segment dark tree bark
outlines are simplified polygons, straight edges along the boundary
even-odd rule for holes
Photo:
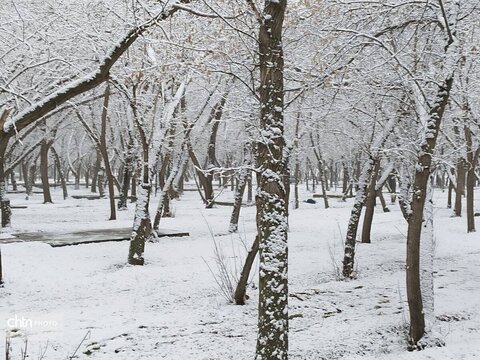
[[[51,150],[52,154],[54,157],[56,166],[58,171],[58,175],[61,183],[62,191],[64,200],[68,198],[68,193],[66,181],[64,172],[61,165],[61,161],[59,156],[55,148],[52,145]]]
[[[424,315],[420,279],[420,244],[428,182],[431,173],[432,159],[445,109],[448,102],[453,82],[453,76],[454,68],[447,70],[446,78],[438,85],[438,89],[435,100],[429,112],[429,119],[426,125],[425,135],[416,166],[416,170],[413,185],[413,194],[411,206],[411,214],[408,221],[407,240],[406,275],[407,296],[409,308],[410,324],[410,330],[409,334],[411,347],[416,348],[420,339],[424,336],[425,328],[425,319]],[[453,51],[451,45],[454,41],[453,36],[449,33],[449,40],[445,50],[447,53]]]
[[[10,171],[10,176],[12,188],[12,191],[16,191],[18,190],[16,178],[14,170],[12,169],[11,173]]]
[[[480,146],[476,151],[473,149],[472,132],[468,126],[465,126],[464,129],[466,142],[467,152],[467,163],[468,167],[466,179],[466,201],[467,223],[467,232],[475,232],[474,201],[475,173],[476,166],[480,155]]]
[[[106,132],[108,116],[108,111],[110,95],[110,85],[107,84],[104,95],[104,101],[102,109],[101,122],[101,129],[99,141],[99,149],[102,155],[103,160],[105,167],[105,172],[107,179],[108,189],[109,193],[110,209],[110,216],[109,220],[116,220],[116,212],[114,182],[114,177],[113,173],[109,159],[107,147],[106,136]]]
[[[288,289],[287,270],[288,264],[287,237],[286,192],[282,179],[285,163],[283,158],[285,145],[283,116],[284,102],[283,70],[284,64],[282,42],[282,29],[287,0],[266,0],[262,18],[258,19],[260,23],[259,42],[260,72],[260,84],[259,88],[261,109],[260,116],[260,131],[268,139],[257,143],[257,168],[261,169],[257,174],[258,189],[256,198],[257,210],[257,229],[260,253],[259,288],[258,333],[256,352],[256,359],[271,359],[284,360],[288,359]]]
[[[259,240],[258,236],[256,236],[253,244],[251,249],[248,253],[243,267],[240,276],[234,295],[236,305],[245,305],[247,298],[246,290],[248,283],[248,281],[253,264],[256,256],[259,250]]]
[[[100,153],[97,148],[96,153],[96,160],[93,169],[92,180],[91,187],[91,191],[92,193],[96,193],[97,191],[98,179],[99,173],[101,166],[101,161],[102,157],[101,153]]]
[[[40,154],[40,170],[42,185],[43,190],[44,204],[53,203],[51,196],[50,189],[48,174],[48,154],[50,147],[52,143],[44,138],[41,143]]]
[[[359,221],[361,216],[362,210],[368,190],[369,180],[375,164],[375,160],[373,158],[369,158],[365,163],[361,172],[358,184],[358,187],[347,230],[344,253],[343,266],[342,274],[346,278],[352,278],[355,276],[354,272],[355,244],[358,228]]]
[[[374,214],[375,205],[375,201],[377,193],[376,189],[377,179],[379,173],[380,167],[380,160],[375,158],[375,164],[371,175],[370,182],[368,187],[365,208],[364,220],[363,223],[361,241],[363,243],[371,243],[371,231]]]
[[[238,224],[241,208],[243,196],[247,185],[248,171],[248,167],[251,163],[250,158],[250,144],[246,144],[244,150],[244,162],[243,166],[239,172],[238,179],[238,184],[235,195],[234,200],[234,204],[230,221],[229,228],[229,233],[236,233],[238,230]]]
[[[2,135],[0,137],[0,203],[2,222],[2,228],[9,227],[11,226],[11,212],[10,201],[6,195],[7,192],[4,166],[5,162],[5,156],[6,150],[8,145],[9,137]],[[7,112],[4,112],[4,116],[0,117],[0,126],[3,124],[4,120],[8,114]]]
[[[450,209],[451,209],[452,205],[452,193],[454,188],[453,184],[451,180],[449,180],[448,183],[448,187],[447,204],[447,208]]]
[[[461,158],[457,161],[456,174],[456,188],[455,186],[456,191],[455,198],[454,215],[458,217],[462,217],[462,197],[464,196],[465,182],[465,159]]]

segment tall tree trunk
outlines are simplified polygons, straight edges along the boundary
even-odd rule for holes
[[[259,239],[260,259],[259,282],[258,334],[256,350],[256,360],[273,359],[288,360],[288,286],[287,273],[288,261],[287,238],[286,191],[282,179],[285,163],[283,159],[285,145],[283,115],[284,101],[283,70],[284,64],[282,42],[282,29],[287,0],[266,0],[259,33],[260,83],[259,89],[261,109],[260,116],[260,131],[266,140],[257,142],[257,168],[261,169],[257,174],[258,189],[256,198],[257,210],[257,231]]]
[[[420,279],[423,302],[423,310],[425,317],[425,322],[427,333],[432,327],[435,319],[434,310],[434,262],[435,240],[433,222],[434,213],[433,200],[433,191],[432,178],[429,182],[427,190],[426,201],[424,213],[423,236],[420,247],[421,258],[420,259],[420,268],[421,266]]]
[[[432,162],[432,158],[445,109],[448,101],[453,82],[454,64],[456,63],[450,59],[451,63],[446,64],[451,69],[447,69],[446,77],[439,86],[433,106],[429,112],[429,118],[426,124],[425,137],[421,146],[417,163],[413,186],[413,196],[411,206],[411,214],[408,221],[407,240],[406,275],[407,298],[408,300],[410,320],[410,346],[414,348],[418,347],[419,340],[424,336],[425,328],[425,319],[424,315],[420,279],[420,249],[421,235],[424,218],[424,212],[428,183],[431,171]],[[448,56],[453,57],[452,51],[457,51],[451,45],[454,41],[453,36],[449,34],[449,40],[445,50]]]
[[[476,165],[478,161],[480,154],[480,145],[475,152],[473,149],[472,132],[468,126],[465,126],[465,136],[467,148],[467,157],[468,167],[466,181],[466,200],[467,222],[467,232],[475,232],[474,201],[475,174]]]
[[[116,220],[116,212],[114,182],[114,177],[108,155],[107,145],[106,138],[106,132],[108,115],[108,111],[110,94],[110,86],[111,85],[107,84],[104,95],[104,101],[102,109],[101,121],[100,146],[100,151],[102,155],[105,167],[105,171],[107,179],[108,189],[109,193],[110,211],[110,220]],[[102,187],[99,186],[99,189],[104,187],[102,182]],[[102,195],[100,190],[101,197]]]

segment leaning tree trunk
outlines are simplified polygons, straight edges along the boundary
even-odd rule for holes
[[[348,225],[344,251],[343,268],[342,273],[345,278],[352,278],[355,276],[354,271],[355,245],[359,221],[361,216],[362,210],[368,190],[369,180],[376,161],[372,158],[369,158],[365,163],[361,172],[358,184],[358,190],[357,190],[353,208],[352,209]]]
[[[179,156],[177,163],[173,166],[167,179],[164,183],[161,190],[160,195],[159,201],[154,221],[153,229],[157,231],[159,228],[160,221],[163,213],[164,213],[165,199],[169,197],[169,191],[173,184],[179,172],[183,170],[185,164],[188,160],[187,149],[182,148],[182,152]]]
[[[420,247],[421,235],[424,218],[424,212],[428,183],[431,171],[432,161],[432,157],[434,152],[441,123],[449,97],[453,82],[453,75],[454,69],[448,69],[446,78],[439,87],[433,106],[429,112],[429,117],[426,123],[425,137],[421,146],[417,163],[415,167],[416,171],[412,190],[413,194],[411,206],[411,214],[408,221],[407,240],[406,275],[407,298],[409,307],[410,321],[409,341],[412,348],[417,348],[420,340],[424,335],[425,329],[425,321],[422,298],[420,278]],[[454,41],[451,35],[445,50],[448,56],[452,57],[455,55],[449,53],[455,51],[451,45]],[[453,67],[455,63],[452,59],[448,59],[447,66]],[[457,183],[457,191],[460,186]]]
[[[239,173],[238,183],[234,199],[234,204],[230,221],[229,228],[229,233],[236,233],[238,230],[238,224],[242,203],[244,193],[247,185],[248,171],[248,166],[250,165],[249,152],[249,146],[247,145],[245,146],[244,155],[245,157],[244,164]]]
[[[281,360],[288,360],[288,282],[287,274],[288,260],[287,237],[286,192],[282,179],[285,163],[283,159],[285,146],[283,113],[284,101],[283,71],[284,65],[282,41],[282,29],[287,0],[266,0],[259,34],[260,82],[259,90],[261,110],[260,115],[260,132],[263,136],[257,144],[257,166],[260,170],[257,174],[258,189],[256,198],[257,212],[257,232],[259,239],[260,262],[259,281],[258,333],[255,359],[260,360],[274,359]]]
[[[248,281],[255,258],[259,250],[259,238],[260,237],[256,236],[253,244],[251,249],[248,253],[243,267],[240,276],[234,295],[236,305],[244,305],[247,299],[246,289],[248,284]]]
[[[367,193],[368,187],[373,169],[380,155],[380,151],[383,147],[388,138],[397,124],[397,119],[394,115],[388,121],[381,135],[370,146],[371,152],[370,156],[364,164],[360,172],[357,185],[358,187],[348,226],[344,250],[343,268],[342,273],[345,278],[350,278],[354,277],[354,269],[355,245],[359,221],[361,216],[362,209]]]

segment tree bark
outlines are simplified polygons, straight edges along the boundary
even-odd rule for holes
[[[266,0],[259,32],[260,82],[259,88],[261,109],[260,116],[260,131],[265,139],[257,143],[257,168],[261,169],[257,174],[258,189],[256,198],[257,210],[257,231],[259,239],[260,264],[259,281],[258,336],[255,359],[260,360],[273,359],[288,360],[288,291],[287,268],[288,264],[287,237],[286,192],[282,179],[285,163],[283,158],[285,145],[283,116],[284,102],[283,68],[284,64],[282,42],[282,29],[287,0]]]
[[[53,203],[51,196],[50,189],[48,174],[48,154],[51,143],[44,139],[43,139],[41,144],[40,153],[40,170],[42,185],[43,190],[44,204]]]
[[[377,193],[376,188],[377,178],[379,173],[380,167],[380,159],[374,159],[375,163],[370,179],[370,183],[368,188],[365,207],[365,211],[363,224],[361,242],[364,243],[371,243],[371,231],[374,214],[375,206],[375,201]]]
[[[428,183],[431,171],[432,161],[432,157],[434,152],[441,123],[449,97],[453,82],[453,73],[454,69],[450,69],[446,77],[439,86],[433,106],[429,112],[429,118],[426,125],[425,136],[418,158],[413,186],[413,196],[411,206],[411,214],[408,221],[407,240],[406,275],[407,296],[409,308],[410,322],[410,347],[417,348],[420,339],[424,336],[425,328],[425,319],[424,315],[420,279],[420,245]],[[445,50],[448,52],[450,47],[454,40],[451,36]]]
[[[108,111],[110,95],[110,86],[111,85],[107,84],[104,95],[104,101],[102,109],[101,122],[101,130],[99,142],[100,151],[102,155],[105,167],[105,171],[107,178],[108,189],[109,193],[110,211],[110,216],[109,220],[116,220],[116,212],[114,182],[114,177],[109,159],[107,147],[106,136],[106,132],[108,115]],[[102,186],[103,189],[103,183]]]
[[[238,185],[236,191],[234,199],[234,204],[230,221],[229,228],[229,233],[236,233],[238,230],[238,224],[241,208],[243,196],[247,185],[248,171],[248,167],[250,164],[249,151],[250,153],[249,147],[250,148],[249,144],[246,144],[244,150],[244,163],[243,167],[239,171]]]
[[[61,162],[60,158],[55,148],[52,145],[51,150],[51,151],[54,157],[58,172],[58,175],[60,179],[62,189],[63,197],[64,200],[68,198],[68,193],[66,181],[63,169],[62,170]]]
[[[256,256],[259,250],[259,238],[260,237],[256,236],[253,244],[251,249],[248,253],[236,288],[234,295],[236,305],[245,305],[247,298],[246,290],[248,283],[248,281],[253,264]]]
[[[10,201],[7,197],[7,193],[5,173],[4,167],[6,150],[8,145],[9,137],[5,136],[4,134],[0,134],[0,203],[2,222],[2,228],[11,227],[11,212]]]
[[[462,198],[464,194],[465,182],[465,160],[461,157],[457,163],[456,189],[455,200],[454,215],[458,217],[462,217]]]
[[[475,232],[474,201],[475,173],[476,165],[478,161],[480,154],[480,148],[479,146],[475,152],[473,149],[472,132],[468,126],[464,126],[467,149],[467,163],[468,167],[466,181],[466,201],[467,223],[467,232]]]

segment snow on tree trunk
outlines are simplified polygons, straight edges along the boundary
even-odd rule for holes
[[[183,168],[185,164],[188,160],[187,150],[185,148],[180,156],[178,160],[172,169],[164,185],[161,190],[157,209],[154,221],[153,229],[158,230],[160,222],[161,216],[163,212],[165,204],[165,199],[168,198],[170,189],[173,185],[175,179],[176,179],[177,175]]]
[[[246,144],[244,151],[244,157],[245,155],[244,166],[240,170],[236,193],[235,192],[234,203],[228,231],[231,233],[236,233],[238,230],[238,224],[241,208],[243,198],[245,190],[247,185],[248,171],[248,166],[250,165],[249,150],[249,144]]]
[[[361,168],[358,183],[358,187],[347,230],[344,252],[343,267],[342,273],[345,278],[351,278],[355,276],[354,271],[355,244],[358,228],[359,221],[361,216],[363,205],[365,201],[370,180],[376,161],[379,161],[380,152],[388,138],[397,124],[397,118],[393,115],[386,124],[382,134],[380,134],[376,140],[370,145],[370,156]]]
[[[354,270],[355,245],[358,228],[358,226],[366,196],[369,182],[375,161],[370,157],[365,163],[362,169],[358,183],[359,187],[357,191],[353,207],[351,213],[348,225],[344,251],[343,268],[342,273],[345,278],[350,278],[355,277]]]
[[[285,145],[283,115],[284,104],[283,69],[284,65],[282,39],[282,29],[287,0],[266,0],[263,17],[258,19],[261,24],[259,33],[260,83],[259,89],[261,109],[260,114],[260,129],[261,138],[257,144],[257,182],[258,186],[256,198],[257,212],[257,231],[259,238],[259,250],[260,258],[259,281],[258,333],[256,351],[256,360],[288,359],[288,280],[287,275],[288,269],[286,195],[283,178],[285,162],[283,158]]]
[[[424,212],[424,221],[422,233],[422,240],[420,246],[420,279],[423,302],[423,309],[425,316],[426,333],[430,331],[433,325],[435,319],[434,310],[434,280],[433,276],[434,264],[435,239],[433,223],[434,216],[433,197],[433,186],[430,181],[427,189],[426,200]]]
[[[128,263],[132,265],[144,265],[144,252],[145,244],[152,235],[152,227],[148,209],[149,205],[151,189],[150,183],[143,178],[138,182],[137,193],[137,199],[131,238],[130,243],[128,259]]]
[[[440,79],[435,97],[424,121],[424,137],[420,146],[418,159],[415,168],[415,176],[413,184],[413,195],[411,205],[411,214],[408,222],[407,241],[406,276],[407,297],[409,308],[410,321],[409,346],[413,349],[421,347],[419,342],[424,335],[425,329],[425,320],[420,280],[420,251],[421,235],[424,217],[424,211],[427,193],[428,182],[431,173],[432,159],[446,106],[448,102],[454,79],[454,73],[457,63],[459,50],[455,35],[454,27],[457,20],[450,24],[454,32],[448,32],[448,41],[445,48],[445,54],[443,74],[444,78]],[[456,2],[455,7],[460,7],[460,2]],[[444,14],[445,22],[449,21]]]

